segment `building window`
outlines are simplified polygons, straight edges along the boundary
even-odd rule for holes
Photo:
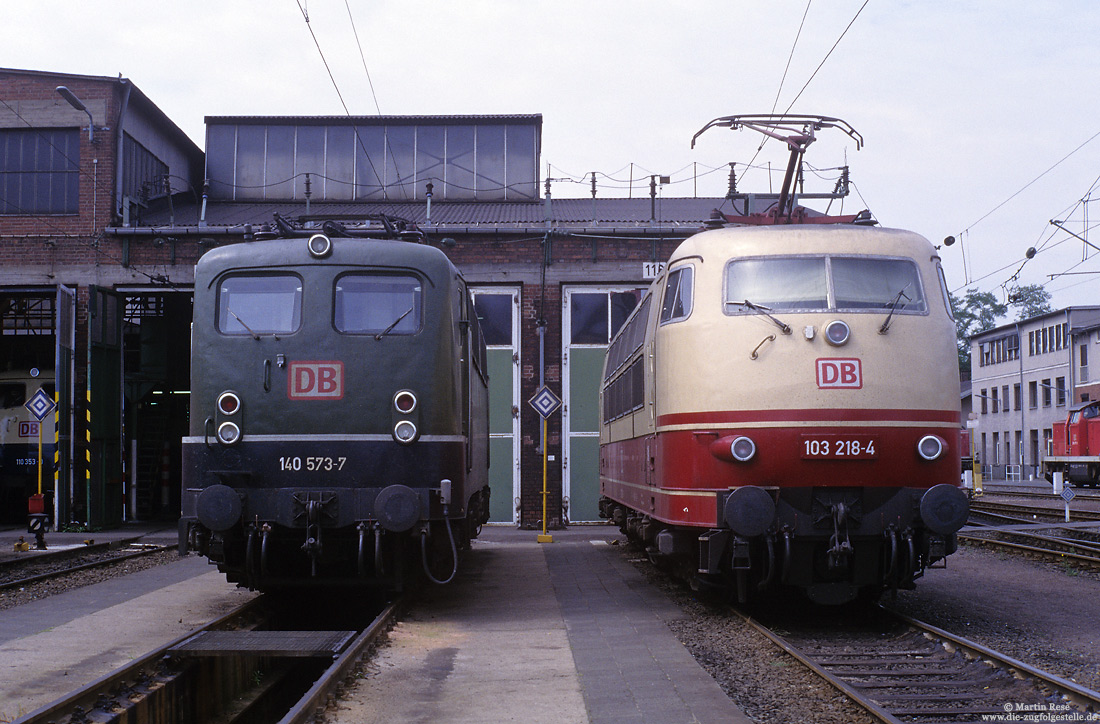
[[[80,129],[0,129],[0,214],[15,215],[40,214],[77,214],[78,208]]]
[[[1042,380],[1041,385],[1043,389],[1042,396],[1042,405],[1045,409],[1051,407],[1051,390],[1050,379],[1048,378]]]
[[[1012,409],[1010,408],[1009,393],[1009,387],[1006,385],[1001,388],[1002,393],[1001,398],[1003,402],[1003,411],[1008,412]]]
[[[1013,389],[1013,397],[1014,409],[1019,410],[1023,409],[1022,402],[1022,388],[1020,383],[1015,383]]]
[[[1066,402],[1066,396],[1065,377],[1058,377],[1056,380],[1055,385],[1057,393],[1057,406],[1065,406]]]
[[[1088,363],[1088,349],[1087,344],[1081,344],[1079,348],[1080,367],[1079,372],[1079,383],[1086,383],[1090,381]],[[1087,337],[1085,337],[1083,341],[1087,342]]]
[[[982,414],[988,414],[988,407],[987,403],[988,399],[988,389],[982,389],[980,395],[980,408]]]
[[[992,399],[991,404],[991,411],[994,415],[1000,411],[998,392],[997,388],[991,388],[991,395]]]
[[[1035,381],[1030,381],[1028,385],[1029,409],[1037,409],[1038,405],[1038,383]]]
[[[577,292],[569,295],[570,313],[570,343],[574,345],[607,345],[636,306],[644,290],[632,290],[623,292]]]
[[[992,458],[990,461],[991,466],[999,464],[999,456],[1000,434],[997,432],[992,432],[992,449],[991,447]]]
[[[168,191],[167,178],[169,170],[167,165],[129,135],[124,133],[123,146],[123,195],[144,201],[164,196]]]

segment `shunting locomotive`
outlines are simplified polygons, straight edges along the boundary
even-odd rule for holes
[[[741,217],[685,240],[608,348],[601,391],[601,511],[656,557],[676,563],[695,584],[734,590],[741,601],[766,592],[801,590],[815,602],[833,604],[874,597],[891,588],[910,588],[925,569],[956,550],[956,534],[969,513],[967,499],[960,487],[958,374],[954,323],[937,251],[926,239],[912,232],[875,227],[866,213],[842,219],[800,216],[785,199],[764,218]],[[794,166],[816,129],[839,120],[799,116],[800,132],[788,138]],[[740,117],[728,117],[725,124],[736,128]]]
[[[384,589],[401,588],[421,568],[435,582],[450,581],[458,567],[458,551],[477,535],[489,511],[487,385],[484,341],[465,281],[440,249],[406,241],[332,237],[314,233],[306,238],[279,239],[225,246],[206,253],[196,267],[189,436],[184,439],[180,553],[192,548],[211,558],[233,583],[264,590],[320,584],[349,584]]]

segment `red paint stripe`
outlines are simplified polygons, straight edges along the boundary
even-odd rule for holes
[[[703,426],[726,423],[747,424],[766,422],[831,422],[844,421],[867,422],[939,422],[960,424],[960,413],[952,410],[867,409],[853,409],[849,408],[831,409],[804,409],[713,411],[668,414],[659,416],[657,420],[658,426],[685,425]]]

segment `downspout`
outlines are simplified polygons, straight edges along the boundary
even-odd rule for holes
[[[1023,386],[1024,378],[1022,344],[1022,336],[1019,322],[1015,324],[1017,340],[1017,346],[1019,365],[1019,380],[1020,396],[1018,402],[1021,422],[1020,441],[1018,452],[1021,466],[1021,483],[1022,481],[1022,468],[1026,459],[1025,452],[1026,446],[1030,441],[1025,422],[1025,390]],[[1037,465],[1037,461],[1032,462]]]
[[[1066,408],[1067,414],[1074,404],[1075,390],[1075,371],[1074,348],[1072,340],[1071,329],[1070,308],[1065,309],[1065,318],[1066,330],[1065,334],[1068,357],[1067,394]]]
[[[124,166],[123,137],[124,122],[128,109],[128,103],[132,87],[131,83],[126,79],[120,77],[119,81],[124,87],[118,118],[116,124],[116,170],[114,207],[118,216],[123,216],[120,211],[123,200],[123,170]]]

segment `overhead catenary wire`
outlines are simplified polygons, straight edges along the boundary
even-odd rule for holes
[[[345,101],[322,49],[319,40],[313,30],[307,10],[302,4],[302,0],[294,0],[302,14],[308,30],[313,40],[328,75],[346,115],[350,118],[352,115]],[[355,128],[355,137],[359,147],[377,179],[381,180],[383,177],[376,167],[362,140],[357,128]],[[404,186],[400,186],[405,198],[409,198],[408,190]],[[394,168],[400,174],[395,158],[394,160]]]
[[[349,21],[359,52],[363,67],[378,115],[382,114],[375,90],[370,75],[362,45],[358,35],[349,1],[345,0],[345,5],[348,11]]]
[[[1091,142],[1100,136],[1100,131],[1098,131],[1091,136],[1063,157],[1001,202],[966,227],[961,233],[967,233],[975,226],[980,223],[993,214],[1071,157]]]
[[[808,0],[805,9],[788,57],[771,110],[773,114],[778,104],[787,75],[804,26],[813,0]]]
[[[788,105],[784,113],[789,113],[795,104],[816,77],[818,73],[831,56],[868,4],[870,0],[865,0],[850,21],[799,91]],[[750,168],[755,168],[753,165],[761,152],[771,138],[766,135],[757,148],[754,154],[746,166]],[[808,2],[795,42],[797,43],[802,31],[802,26],[805,22],[810,3]],[[786,78],[787,72],[785,69],[777,94],[777,102]],[[794,48],[792,47],[791,53],[793,57]],[[777,106],[773,103],[773,110]]]

